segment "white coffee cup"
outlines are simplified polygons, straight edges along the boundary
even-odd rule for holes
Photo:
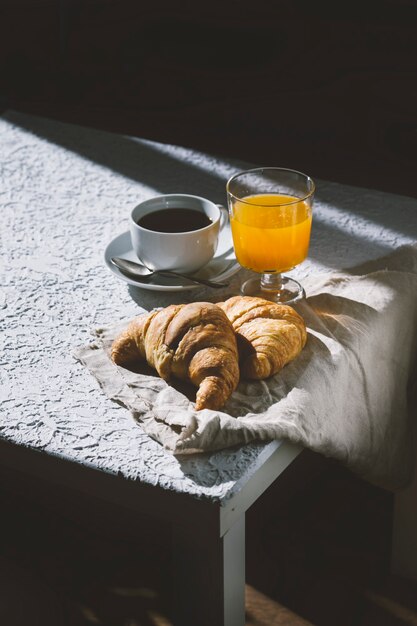
[[[130,218],[130,230],[133,249],[140,261],[150,269],[159,270],[167,269],[185,273],[193,273],[209,262],[216,252],[220,230],[226,225],[228,218],[228,210],[202,197],[186,194],[166,194],[151,198],[139,204],[132,210]],[[164,229],[170,228],[180,228],[180,232],[168,232]],[[197,227],[200,222],[202,227],[191,230],[185,230],[192,225]]]

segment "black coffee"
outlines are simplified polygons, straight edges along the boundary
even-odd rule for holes
[[[182,208],[173,208],[169,209],[162,209],[149,213],[142,217],[137,222],[138,225],[149,230],[165,233],[177,233],[197,230],[205,227],[211,224],[212,220],[204,213],[194,209]]]

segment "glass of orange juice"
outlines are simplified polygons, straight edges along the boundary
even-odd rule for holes
[[[304,261],[308,253],[312,220],[312,209],[315,185],[312,179],[307,175],[294,170],[276,167],[264,167],[244,171],[233,176],[229,179],[226,185],[231,228],[235,253],[240,265],[260,275],[244,282],[241,290],[243,294],[262,297],[279,303],[292,304],[305,297],[304,289],[297,280],[281,274],[292,269]]]

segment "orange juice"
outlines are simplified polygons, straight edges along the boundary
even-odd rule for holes
[[[309,244],[312,218],[312,211],[308,203],[292,196],[277,194],[260,194],[246,197],[242,200],[233,199],[233,209],[231,219],[231,227],[235,251],[237,259],[242,266],[260,273],[271,271],[285,272],[291,269],[303,261],[307,256]]]

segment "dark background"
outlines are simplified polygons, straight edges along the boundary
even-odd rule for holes
[[[264,165],[284,166],[303,170],[315,177],[416,196],[414,174],[417,162],[417,0],[352,0],[343,3],[330,0],[212,0],[208,2],[185,0],[2,0],[0,11],[0,97],[3,106],[91,126],[187,146]]]

